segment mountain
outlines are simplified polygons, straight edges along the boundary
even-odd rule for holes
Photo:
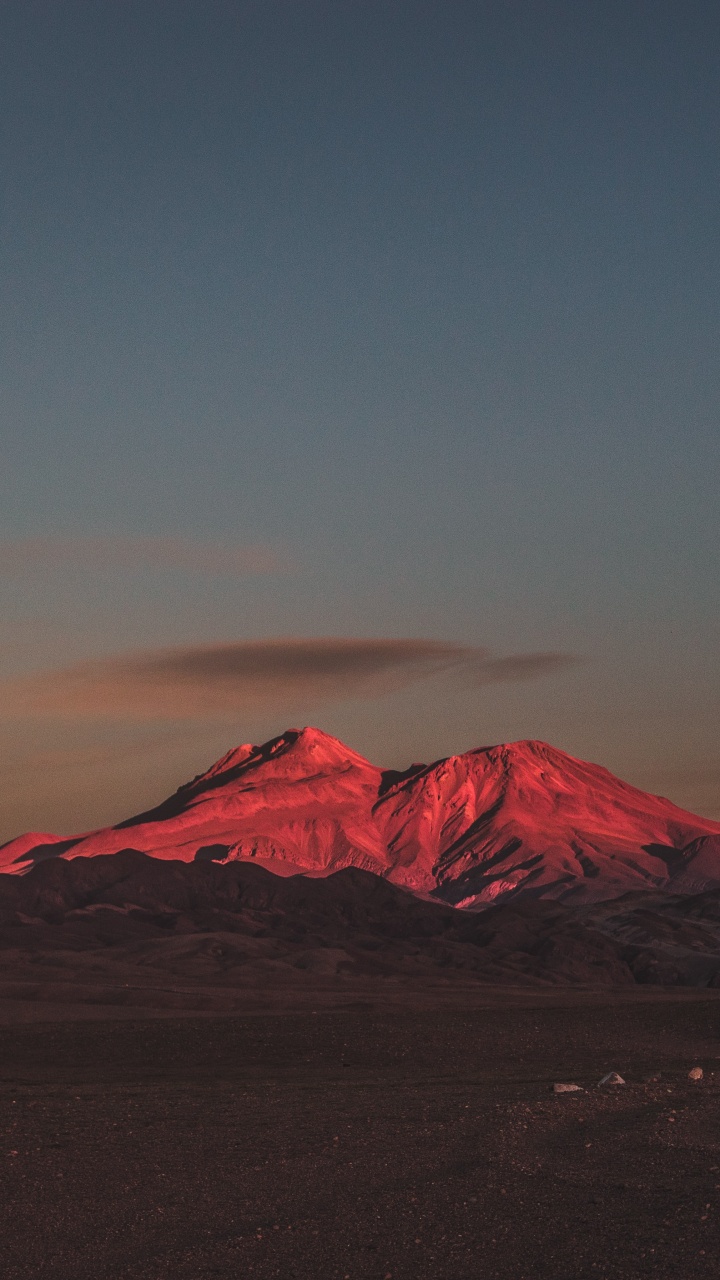
[[[665,799],[645,793],[617,779],[604,768],[578,760],[544,743],[528,741],[481,748],[427,765],[414,764],[404,772],[381,770],[319,729],[291,730],[261,746],[239,746],[157,807],[110,828],[70,838],[33,834],[22,836],[0,849],[0,872],[19,873],[47,859],[91,858],[133,849],[157,859],[190,862],[252,862],[281,876],[322,877],[353,866],[415,893],[468,909],[515,898],[550,898],[574,903],[597,902],[636,890],[660,890],[689,894],[720,887],[720,824],[689,814]]]

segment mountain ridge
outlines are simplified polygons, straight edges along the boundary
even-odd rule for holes
[[[635,889],[674,889],[686,883],[690,892],[720,886],[720,823],[685,812],[663,797],[650,795],[615,777],[604,767],[579,760],[548,744],[534,739],[483,747],[403,770],[383,770],[318,728],[291,729],[261,745],[242,743],[159,804],[112,827],[72,837],[27,833],[0,848],[0,872],[21,873],[41,859],[103,856],[131,848],[158,858],[185,861],[253,861],[278,875],[324,876],[351,866],[382,877],[403,888],[462,907],[478,908],[509,897],[526,896],[595,902]]]

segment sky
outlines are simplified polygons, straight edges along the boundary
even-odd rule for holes
[[[388,768],[516,738],[541,738],[697,812],[720,818],[719,539],[720,14],[715,3],[659,0],[391,0],[3,0],[0,28],[0,841],[29,829],[68,833],[119,820],[159,800],[232,746],[313,722]]]

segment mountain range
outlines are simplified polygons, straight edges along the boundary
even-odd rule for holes
[[[19,874],[49,859],[91,858],[132,850],[163,861],[232,863],[251,862],[278,876],[326,877],[349,867],[368,872],[420,896],[473,911],[507,900],[550,898],[569,904],[595,903],[638,890],[692,895],[720,887],[720,823],[690,814],[670,802],[624,783],[600,766],[580,761],[542,742],[527,741],[484,747],[401,771],[380,769],[330,735],[311,727],[286,732],[264,744],[238,746],[158,806],[114,826],[70,838],[30,832],[0,847],[0,873]]]

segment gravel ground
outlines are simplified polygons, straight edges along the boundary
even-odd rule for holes
[[[717,1277],[720,1203],[720,1000],[710,997],[617,1004],[599,997],[568,1004],[394,1013],[366,1009],[253,1017],[45,1023],[0,1029],[0,1220],[3,1280],[202,1280],[206,1277],[323,1280],[482,1280],[693,1278]],[[599,1090],[597,1080],[609,1069],[620,1070],[628,1084]],[[584,1092],[554,1097],[553,1080],[575,1080]],[[686,1073],[697,1063],[705,1069],[701,1083],[690,1083]]]

